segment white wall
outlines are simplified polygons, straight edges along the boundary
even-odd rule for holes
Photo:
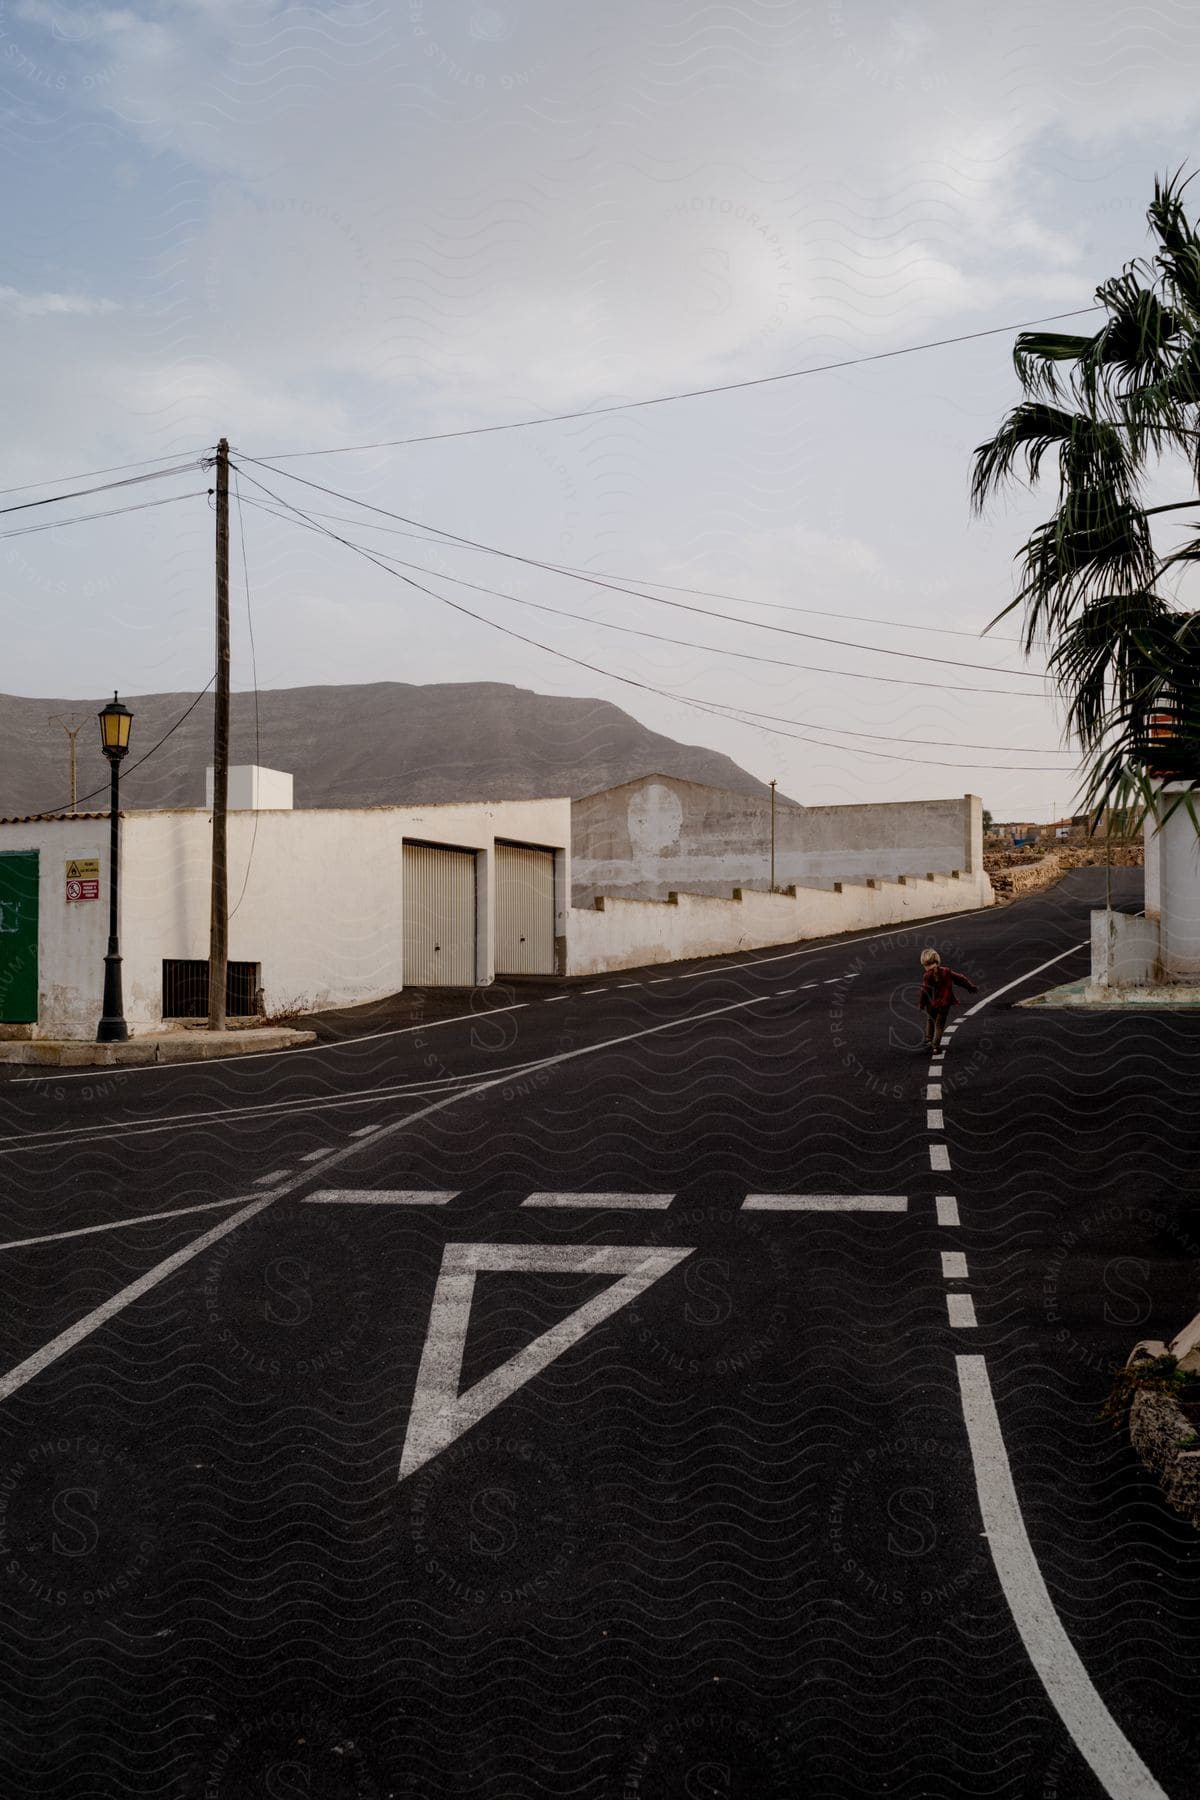
[[[1157,919],[1095,909],[1091,915],[1091,981],[1097,986],[1146,985],[1159,979],[1160,925]]]
[[[1162,965],[1167,980],[1195,981],[1200,978],[1200,834],[1185,805],[1180,806],[1159,831],[1159,867]],[[1200,793],[1193,798],[1196,809],[1200,815]]]
[[[476,851],[479,901],[477,980],[488,983],[494,977],[493,848],[496,836],[554,849],[563,866],[554,933],[565,938],[571,803],[553,799],[443,806],[230,813],[229,818],[229,959],[260,963],[267,1012],[353,1005],[392,994],[403,987],[403,842],[414,839]],[[121,822],[121,939],[125,1012],[132,1033],[160,1027],[163,959],[208,960],[212,816],[202,809],[126,813]],[[108,820],[0,825],[0,850],[40,849],[39,1034],[90,1038],[100,1015],[107,925]],[[101,901],[65,904],[65,859],[100,857]]]
[[[869,886],[844,883],[840,892],[803,889],[779,895],[744,889],[733,899],[679,893],[665,902],[605,898],[594,909],[575,909],[570,916],[567,973],[580,976],[787,943],[937,915],[959,912],[993,904],[991,886],[982,871],[977,877],[920,879]]]

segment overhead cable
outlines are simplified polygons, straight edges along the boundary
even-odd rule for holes
[[[759,387],[919,353],[1077,317],[1099,310],[1095,304],[1057,314],[962,334],[764,376],[585,409],[397,439],[276,453],[262,460],[279,461],[427,443],[568,422]]]
[[[686,640],[581,614],[477,583],[378,551],[381,560],[452,584],[553,615],[600,628],[653,641],[766,665],[811,672],[811,666],[791,660]],[[892,734],[856,733],[834,726],[808,724],[811,730],[834,730],[837,734],[916,744],[925,747],[1012,751],[1024,754],[1070,754],[1052,749],[1026,749],[1011,745],[999,746],[909,739]],[[953,684],[927,684],[906,682],[905,685],[927,685],[947,691],[1005,695],[1024,698],[1037,698],[1025,692],[993,689],[959,688]],[[271,517],[287,521],[288,515],[260,501],[245,497],[243,504],[256,508]],[[820,673],[841,673],[856,679],[854,672],[818,669]],[[314,523],[306,527],[322,532],[323,528]],[[436,540],[422,539],[431,545]],[[802,724],[809,722],[787,721]]]
[[[915,660],[1039,682],[1045,678],[1037,672],[999,668],[995,666],[866,644],[715,611],[626,586],[600,576],[574,573],[568,569],[523,554],[507,551],[354,498],[290,472],[271,469],[285,478],[362,508],[435,533],[450,542],[489,551],[496,556],[550,573],[567,575],[570,579],[676,610],[680,610],[754,629],[911,661]],[[263,459],[251,458],[242,459],[269,470],[272,466]]]
[[[182,463],[170,468],[126,477],[117,481],[103,483],[93,487],[67,491],[38,499],[0,508],[0,515],[38,508],[89,495],[124,488],[189,472],[200,466],[200,458],[190,462]]]
[[[391,567],[374,552],[330,530],[272,491],[242,468],[248,480],[315,530],[350,549],[385,572],[455,611],[518,641],[587,671],[700,711],[713,712],[710,704],[696,701],[632,677],[621,675],[543,643],[483,615],[445,596]],[[1004,769],[1028,774],[1043,772],[1061,774],[1062,770],[1043,770],[1022,765],[1002,765],[962,764],[960,760],[945,762],[856,749],[793,733],[798,739],[823,749],[892,761],[961,769]],[[774,729],[763,724],[752,727],[769,733]]]
[[[184,500],[203,496],[208,490],[193,490],[188,493],[168,496],[163,498],[61,519],[53,519],[0,531],[0,539],[8,539],[91,521],[98,520],[168,505]]]

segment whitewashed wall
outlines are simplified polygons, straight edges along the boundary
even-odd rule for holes
[[[600,906],[571,912],[568,947],[568,974],[583,976],[613,970],[741,951],[990,906],[994,900],[989,880],[982,872],[975,877],[918,879],[863,885],[844,883],[841,892],[801,889],[779,895],[744,889],[733,899],[679,893],[666,902],[604,898]]]
[[[556,936],[565,940],[569,863],[570,802],[554,799],[466,805],[230,813],[229,818],[229,959],[260,963],[267,1012],[349,1006],[384,997],[403,987],[403,842],[413,839],[476,851],[479,912],[476,979],[484,984],[494,977],[494,839],[499,837],[553,848],[558,866]],[[125,1014],[133,1033],[160,1027],[163,959],[208,959],[211,814],[198,809],[128,813],[122,818],[121,933]],[[41,852],[39,937],[40,1035],[91,1037],[100,1014],[107,925],[108,820],[43,821],[0,827],[0,850],[37,848]],[[79,856],[100,857],[101,901],[65,903],[65,859]]]

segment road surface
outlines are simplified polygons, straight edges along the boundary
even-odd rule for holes
[[[0,1781],[4,1795],[634,1800],[860,1796],[1183,1797],[1196,1792],[1195,1634],[1200,1538],[1173,1517],[1099,1409],[1133,1341],[1172,1333],[1200,1308],[1200,1016],[1078,1017],[1014,1004],[1083,971],[1098,874],[1081,870],[1048,894],[987,915],[582,982],[492,989],[311,1050],[225,1063],[7,1080],[0,1088],[0,1245],[8,1303],[0,1320],[0,1618],[9,1677],[0,1711]],[[929,941],[981,986],[956,1012],[939,1067],[920,1050],[918,950]]]

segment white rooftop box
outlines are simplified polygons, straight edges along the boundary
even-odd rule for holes
[[[238,765],[229,768],[227,787],[227,807],[231,811],[293,810],[293,776],[289,773],[253,765]],[[205,805],[210,808],[213,802],[214,772],[210,765],[206,770]]]

